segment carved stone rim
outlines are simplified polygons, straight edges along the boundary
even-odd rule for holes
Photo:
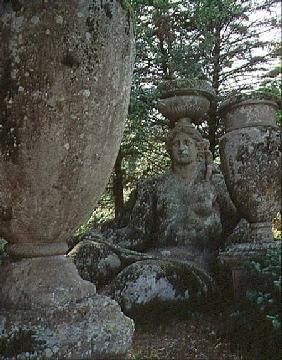
[[[215,93],[214,95],[212,91],[210,91],[194,88],[183,88],[179,89],[169,90],[163,92],[160,96],[161,97],[158,98],[163,99],[180,96],[185,96],[190,95],[207,97],[206,98],[211,101],[215,99]]]
[[[223,102],[218,109],[219,115],[223,116],[228,112],[235,109],[235,108],[247,105],[254,105],[263,104],[271,106],[277,109],[279,108],[278,99],[277,101],[275,97],[269,98],[271,97],[268,97],[264,99],[254,99],[254,98],[243,100],[240,98],[236,98],[235,96],[235,99],[229,99]]]
[[[44,243],[40,244],[36,243],[29,243],[7,244],[6,249],[7,253],[12,257],[26,258],[43,257],[48,256],[65,255],[68,248],[66,243],[61,242],[59,243]]]
[[[263,256],[265,256],[266,252],[270,250],[275,250],[281,248],[281,241],[270,241],[272,242],[266,241],[268,242],[252,243],[243,243],[233,244],[229,246],[224,250],[219,253],[219,261],[228,265],[233,266],[238,266],[242,265],[247,262]]]
[[[263,124],[258,122],[254,122],[250,125],[241,125],[237,127],[233,127],[232,130],[230,129],[224,134],[221,136],[219,140],[221,141],[222,139],[230,137],[230,133],[237,131],[239,134],[242,129],[246,129],[251,127],[262,128],[270,129],[270,128],[274,130],[275,131],[277,131],[279,127],[277,125]]]

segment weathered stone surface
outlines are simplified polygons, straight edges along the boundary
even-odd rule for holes
[[[281,189],[281,147],[280,134],[276,129],[271,127],[260,126],[258,127],[248,127],[232,131],[221,138],[220,144],[222,164],[228,189],[233,200],[236,204],[240,212],[251,224],[254,241],[272,241],[272,221],[274,217],[280,209]]]
[[[219,260],[224,264],[232,268],[244,268],[250,261],[259,259],[264,257],[268,250],[273,250],[281,248],[281,241],[273,241],[271,242],[268,241],[255,243],[248,242],[236,244],[232,244],[228,246],[224,250],[220,252],[219,256]]]
[[[1,268],[0,281],[1,329],[7,335],[21,328],[33,331],[41,344],[40,357],[74,358],[101,357],[115,355],[120,358],[130,346],[133,329],[132,321],[124,316],[115,302],[99,297],[95,292],[95,286],[80,279],[73,263],[61,256],[67,249],[65,240],[89,215],[105,186],[119,148],[128,106],[133,64],[133,26],[129,11],[118,1],[75,0],[69,1],[1,1],[0,34],[1,51],[0,56],[0,235],[8,241],[7,250],[12,261]]]
[[[104,188],[116,157],[124,127],[129,98],[133,57],[133,27],[129,13],[122,8],[119,1],[106,1],[102,4],[98,1],[83,0],[67,2],[35,2],[17,1],[19,8],[14,8],[14,2],[4,2],[0,21],[1,31],[0,76],[1,80],[0,107],[0,233],[12,244],[37,242],[42,244],[65,241],[66,237],[82,222],[88,217]]]
[[[137,311],[144,310],[148,305],[166,303],[170,302],[185,301],[187,305],[191,302],[198,300],[199,301],[207,297],[211,292],[213,285],[211,277],[203,271],[188,263],[159,260],[146,260],[137,262],[125,268],[114,280],[111,285],[110,294],[118,301],[125,313],[133,313]]]
[[[186,119],[182,119],[171,132],[167,142],[167,148],[172,159],[172,168],[163,175],[151,178],[139,184],[114,226],[103,229],[103,236],[107,239],[107,244],[120,258],[123,270],[110,282],[111,296],[118,301],[126,312],[132,314],[137,312],[141,313],[145,307],[155,303],[159,305],[171,302],[184,301],[188,305],[190,300],[199,301],[212,292],[211,279],[210,274],[217,259],[217,251],[223,239],[234,227],[238,219],[238,214],[230,198],[222,174],[211,172],[207,177],[206,144],[201,136]],[[189,290],[191,294],[188,301]],[[96,256],[93,252],[92,257]]]
[[[134,329],[133,321],[123,315],[117,303],[110,299],[96,294],[95,286],[89,282],[81,279],[71,261],[63,256],[56,257],[46,257],[34,259],[25,259],[18,262],[14,262],[1,265],[0,284],[0,303],[1,309],[0,338],[2,343],[5,338],[17,337],[17,333],[21,330],[28,334],[32,331],[34,342],[34,351],[36,351],[36,359],[50,354],[49,358],[55,358],[84,359],[88,357],[97,356],[101,358],[114,355],[119,357],[129,349]],[[4,358],[9,358],[5,352],[0,354]],[[21,354],[22,358],[29,358],[29,355]]]
[[[96,293],[95,286],[88,282],[84,281],[80,278],[76,269],[70,260],[65,258],[65,256],[53,256],[51,257],[46,257],[30,259],[25,259],[15,262],[7,262],[1,266],[0,281],[1,285],[0,290],[0,304],[2,308],[28,309],[32,306],[50,307],[48,306],[59,307],[67,303],[79,301],[85,297],[92,296]]]
[[[233,244],[246,243],[249,241],[250,237],[251,228],[250,227],[250,223],[245,220],[246,219],[241,219],[234,229],[232,233],[228,236],[224,244],[226,246],[232,245]]]
[[[76,266],[78,270],[79,274],[83,279],[93,282],[98,287],[105,284],[114,277],[114,275],[121,270],[121,261],[117,254],[110,249],[106,244],[88,240],[85,240],[80,242],[68,253],[68,257],[70,257]]]
[[[252,94],[239,94],[223,102],[219,110],[226,121],[224,121],[227,132],[246,127],[255,126],[269,126],[276,127],[276,112],[278,108],[277,98],[270,94],[260,93],[254,93]]]
[[[94,295],[83,299],[76,303],[67,303],[58,308],[54,307],[42,308],[31,307],[25,311],[17,310],[2,312],[0,318],[0,337],[1,341],[0,358],[5,359],[15,358],[20,359],[89,359],[87,358],[107,359],[112,358],[121,359],[124,353],[128,350],[131,345],[132,337],[134,329],[133,321],[123,315],[118,304],[109,298],[98,295]],[[9,351],[8,345],[13,349]],[[11,351],[14,356],[11,356]]]
[[[95,230],[92,241],[90,233],[86,235],[87,240],[82,240],[68,253],[68,257],[74,262],[82,278],[91,281],[97,285],[100,292],[110,296],[118,302],[125,313],[135,318],[146,312],[151,305],[150,311],[156,311],[161,306],[182,303],[186,306],[204,301],[213,294],[215,289],[213,281],[210,275],[198,266],[197,262],[187,261],[187,258],[195,260],[184,246],[174,247],[155,248],[144,253],[129,250],[102,240],[97,240],[97,234]],[[119,272],[115,278],[117,271]]]
[[[273,241],[272,226],[272,220],[279,210],[281,203],[281,142],[280,135],[276,127],[276,118],[277,102],[268,95],[255,93],[246,97],[240,95],[223,104],[221,110],[223,114],[224,121],[227,132],[220,140],[220,151],[223,170],[229,192],[239,211],[250,224],[243,239],[238,244],[238,236],[229,240],[228,245],[220,255],[220,260],[232,269],[232,274],[234,293],[236,297],[241,297],[246,290],[247,280],[250,274],[245,265],[250,261],[264,256],[268,249],[274,249],[279,245]]]
[[[187,81],[171,80],[163,83],[158,87],[161,92],[161,99],[157,102],[157,107],[160,112],[171,121],[177,121],[184,118],[197,124],[201,123],[203,115],[209,110],[210,102],[215,96],[214,90],[209,82],[201,80]]]
[[[92,229],[92,231],[87,231],[81,234],[77,235],[73,235],[71,236],[67,239],[68,251],[69,252],[81,241],[85,240],[100,241],[104,240],[104,239],[101,233],[95,229]]]
[[[272,251],[274,250],[281,253],[281,241],[261,241],[256,243],[252,242],[238,243],[229,244],[224,250],[219,253],[219,260],[222,265],[227,269],[232,272],[232,277],[233,289],[235,298],[240,299],[245,296],[246,292],[249,288],[250,283],[254,281],[253,275],[250,271],[250,265],[251,261],[260,261],[264,259],[268,251]],[[254,280],[259,282],[259,277]]]
[[[207,268],[213,260],[216,251],[222,239],[222,222],[227,230],[229,223],[236,223],[236,210],[229,197],[222,175],[214,175],[211,181],[204,181],[204,170],[203,167],[192,182],[177,177],[171,170],[161,176],[150,179],[139,185],[132,197],[125,212],[116,225],[116,228],[106,230],[103,235],[114,243],[130,249],[147,252],[155,248],[160,248],[164,250],[168,247],[173,248],[181,248],[186,260],[193,260]]]
[[[87,240],[82,240],[68,253],[67,257],[75,263],[81,277],[94,283],[102,293],[106,293],[112,296],[114,294],[108,293],[107,286],[103,289],[103,285],[112,284],[113,290],[119,282],[121,274],[127,273],[126,269],[133,272],[131,278],[138,275],[141,268],[137,267],[137,272],[134,276],[134,271],[135,267],[130,266],[133,264],[148,264],[153,263],[157,265],[160,262],[171,273],[176,272],[174,285],[179,287],[181,282],[186,282],[190,275],[189,274],[194,267],[195,274],[201,274],[193,277],[199,281],[198,286],[200,289],[202,286],[209,287],[212,281],[209,275],[202,269],[198,267],[198,259],[189,254],[184,246],[172,247],[154,248],[142,253],[134,251],[103,241],[98,241],[96,231],[93,240],[91,240],[91,234],[86,235]],[[150,272],[150,267],[145,266],[146,273]],[[162,294],[158,299],[162,301]],[[178,299],[173,299],[166,299],[173,301]],[[135,296],[138,296],[138,289]],[[140,297],[144,296],[141,292]],[[117,298],[118,302],[122,299]],[[115,277],[118,271],[119,275]],[[139,291],[143,290],[140,287]],[[177,298],[182,299],[181,296]],[[200,282],[201,277],[203,278]]]

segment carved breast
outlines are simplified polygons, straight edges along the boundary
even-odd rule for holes
[[[196,244],[197,246],[206,245],[220,236],[222,230],[219,210],[216,201],[217,195],[214,187],[210,182],[202,180],[192,184],[188,181],[184,179],[180,179],[173,176],[167,176],[162,184],[157,191],[157,216],[159,220],[159,242],[163,245],[189,245]]]

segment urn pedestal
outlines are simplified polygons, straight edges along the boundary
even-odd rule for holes
[[[251,235],[248,243],[233,245],[222,254],[224,261],[231,264],[234,272],[240,277],[240,265],[252,258],[263,254],[269,249],[277,246],[273,240],[272,229],[272,220],[280,209],[281,189],[281,149],[280,134],[275,124],[277,104],[271,97],[261,94],[243,98],[236,98],[222,105],[221,112],[223,116],[226,132],[220,140],[220,152],[222,168],[228,190],[233,201],[240,213],[251,224]]]
[[[133,330],[133,322],[123,315],[117,303],[105,297],[97,296],[94,285],[80,279],[74,265],[65,257],[67,237],[89,216],[104,188],[118,152],[128,105],[134,52],[133,28],[129,10],[122,7],[119,1],[96,2],[84,0],[67,2],[29,2],[25,1],[5,2],[0,6],[0,40],[1,44],[0,67],[0,235],[8,241],[9,262],[0,267],[0,337],[11,341],[6,350],[2,346],[0,358],[9,357],[9,348],[14,348],[14,356],[21,358],[78,358],[120,356],[130,347]],[[22,336],[27,346],[17,348],[13,341]]]
[[[223,251],[219,252],[219,257],[220,263],[226,266],[231,269],[232,275],[232,283],[233,287],[234,297],[239,300],[244,296],[249,284],[250,280],[249,272],[248,267],[251,261],[258,261],[263,259],[268,251],[272,251],[281,248],[281,241],[273,241],[271,242],[249,243],[233,244],[229,246]]]

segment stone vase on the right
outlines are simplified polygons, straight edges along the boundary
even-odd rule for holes
[[[276,123],[276,115],[278,104],[275,98],[264,94],[253,94],[248,96],[244,95],[238,96],[222,104],[220,111],[227,132],[220,138],[220,150],[221,164],[226,184],[232,199],[239,212],[250,224],[251,230],[248,242],[229,245],[220,255],[220,260],[231,268],[232,272],[234,293],[235,297],[239,298],[247,289],[246,285],[249,280],[249,275],[244,266],[251,260],[263,257],[269,249],[277,248],[280,242],[274,240],[272,232],[272,220],[280,209],[281,189],[281,150],[280,133]]]
[[[253,94],[248,96],[238,97],[222,105],[220,109],[227,133],[220,138],[220,152],[222,168],[227,186],[233,201],[241,214],[251,225],[251,236],[250,243],[273,242],[272,227],[272,220],[280,209],[281,187],[281,172],[280,165],[281,153],[280,134],[276,124],[276,113],[278,105],[274,98],[264,94]]]

